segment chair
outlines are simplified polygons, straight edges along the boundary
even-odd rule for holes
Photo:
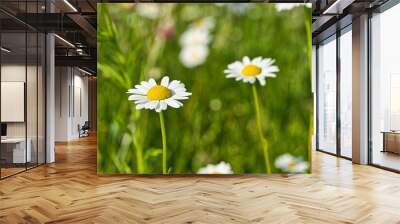
[[[83,126],[78,125],[79,138],[84,137],[85,137],[89,136],[89,132],[90,126],[89,121],[85,121],[85,124],[84,122]]]

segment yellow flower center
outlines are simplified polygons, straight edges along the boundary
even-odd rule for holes
[[[168,98],[172,95],[171,91],[167,88],[161,85],[156,85],[154,86],[148,90],[147,94],[147,98],[150,100],[163,100]]]
[[[295,167],[296,167],[297,163],[295,161],[291,161],[288,165],[288,168],[292,168],[291,169]]]
[[[261,68],[255,65],[251,64],[247,65],[242,69],[241,74],[245,76],[249,76],[250,77],[255,76],[261,73]]]
[[[195,59],[199,59],[200,56],[199,53],[194,51],[194,52],[191,53],[192,58]]]
[[[216,170],[213,171],[209,174],[220,174],[222,173]]]

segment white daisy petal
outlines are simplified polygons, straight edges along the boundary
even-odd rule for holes
[[[243,59],[243,64],[246,65],[251,63],[250,58],[248,56],[244,56]]]
[[[166,103],[170,106],[174,108],[179,108],[180,106],[179,101],[175,100],[170,98],[170,99],[165,100]]]
[[[172,90],[178,89],[181,88],[185,88],[185,85],[181,83],[177,83],[173,85],[171,87],[171,84],[168,88]]]
[[[156,112],[161,112],[162,108],[161,106],[161,102],[157,102],[157,104],[155,108]]]
[[[186,88],[178,87],[180,88],[172,89],[171,90],[176,93],[182,92],[186,92]]]
[[[173,89],[177,87],[179,85],[179,81],[175,80],[174,80],[170,82],[168,87],[169,89]]]
[[[211,38],[209,32],[206,30],[194,28],[189,28],[189,29],[185,31],[182,35],[180,39],[180,43],[182,47],[192,46],[201,45],[206,45],[210,42]]]
[[[151,86],[152,87],[158,84],[156,82],[152,77],[148,82]]]
[[[143,89],[138,89],[134,88],[136,89],[129,89],[127,93],[133,94],[137,94],[144,95],[146,94],[146,91],[141,90]]]
[[[209,164],[205,167],[200,168],[197,173],[200,174],[233,174],[233,172],[230,164],[222,161],[218,164],[217,165]]]
[[[158,101],[151,101],[147,103],[146,102],[145,107],[147,109],[155,109],[157,107],[158,103]]]
[[[149,102],[144,103],[144,108],[147,109],[151,109],[152,102],[148,101]]]
[[[186,45],[181,51],[179,55],[179,58],[181,62],[185,67],[189,68],[193,68],[202,64],[205,62],[209,53],[209,49],[208,49],[207,45]]]
[[[161,110],[166,110],[168,105],[165,101],[165,100],[161,101],[160,100],[160,104]]]
[[[141,85],[134,85],[136,86],[134,87],[142,92],[144,92],[146,94],[149,88],[145,87],[147,86]]]
[[[275,161],[275,166],[285,172],[292,173],[305,173],[309,166],[308,162],[303,161],[301,157],[300,158],[296,158],[290,154],[288,152],[277,157]]]
[[[263,86],[267,83],[266,82],[265,78],[261,76],[262,77],[259,77],[257,78],[261,85]]]
[[[242,67],[243,65],[241,62],[237,61],[233,63],[228,65],[229,70],[230,69],[234,69]]]
[[[145,104],[144,103],[142,104],[138,104],[136,105],[136,109],[139,110],[145,108]]]
[[[269,68],[269,72],[271,73],[275,72],[279,72],[279,68],[276,66],[272,66]]]
[[[139,15],[145,18],[151,19],[155,19],[159,17],[161,13],[162,9],[162,7],[156,3],[140,3],[136,5],[136,10]]]
[[[132,101],[137,100],[145,99],[146,97],[142,95],[132,95],[128,97],[128,100]]]
[[[148,101],[147,97],[146,99],[138,100],[137,100],[133,103],[138,104],[142,104],[148,102]]]
[[[179,96],[190,96],[193,94],[189,92],[178,92],[174,95]]]
[[[262,57],[257,57],[253,59],[251,63],[255,64],[259,64],[262,60]]]
[[[188,99],[188,97],[180,96],[174,96],[170,99],[179,100],[184,100]]]
[[[226,74],[230,74],[235,72],[229,69],[226,70],[224,70],[225,75]]]
[[[145,81],[143,81],[140,83],[141,84],[136,86],[142,86],[146,88],[144,89],[148,89],[152,87],[153,86],[149,83]]]
[[[264,67],[272,65],[272,64],[276,61],[269,58],[266,58],[265,60],[264,58],[260,64],[260,66]]]
[[[168,76],[164,76],[161,81],[161,85],[167,87],[168,89],[169,81],[169,77]]]

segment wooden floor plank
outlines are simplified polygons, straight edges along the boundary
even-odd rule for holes
[[[158,223],[375,223],[400,223],[400,175],[368,166],[355,165],[348,161],[318,152],[314,152],[313,173],[309,175],[297,175],[245,176],[222,178],[192,177],[136,177],[124,175],[120,176],[97,176],[96,171],[96,137],[90,137],[75,142],[56,144],[56,163],[40,167],[0,181],[0,223]]]

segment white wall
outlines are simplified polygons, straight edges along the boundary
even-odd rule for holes
[[[83,125],[85,121],[88,121],[88,78],[81,72],[75,68],[69,67],[56,67],[56,75],[55,108],[55,124],[56,128],[55,137],[55,141],[67,141],[79,138],[78,125]]]
[[[7,64],[9,65],[2,65],[1,68],[1,80],[4,81],[18,81],[25,82],[26,69],[25,65],[11,64]],[[7,123],[7,137],[25,137],[25,122],[10,122],[12,123]],[[3,110],[7,110],[7,108],[0,108]]]
[[[68,123],[69,113],[69,95],[68,97],[70,83],[69,68],[65,67],[56,67],[55,70],[55,141],[68,141],[68,132],[69,127]]]
[[[13,81],[24,82],[26,83],[25,77],[26,75],[26,68],[29,74],[32,70],[35,68],[31,66],[26,67],[24,63],[24,65],[12,64],[1,65],[1,81],[6,82]],[[25,137],[25,130],[26,122],[7,122],[7,136],[10,137]],[[28,97],[36,97],[36,92],[29,93],[29,92],[27,93]],[[33,120],[33,118],[29,116],[31,114],[28,114],[28,122],[29,121]],[[3,110],[7,110],[7,108],[0,108]],[[30,101],[32,100],[27,100]],[[30,124],[29,127],[31,126]]]

